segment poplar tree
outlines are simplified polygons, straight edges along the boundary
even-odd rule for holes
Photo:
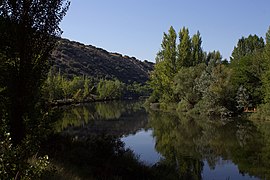
[[[188,28],[183,27],[180,31],[179,33],[179,37],[178,54],[178,58],[177,67],[178,71],[181,67],[188,67],[192,65],[191,54],[191,40],[189,35],[189,31]]]
[[[163,55],[164,60],[167,67],[166,68],[166,72],[167,76],[172,77],[176,72],[176,40],[177,36],[175,31],[173,27],[171,26],[167,35],[165,32],[164,35],[163,40],[161,46],[162,50],[161,51]]]
[[[173,27],[171,26],[168,32],[168,34],[164,33],[162,42],[161,46],[161,50],[157,53],[156,62],[155,68],[151,75],[151,81],[150,83],[154,91],[155,96],[157,96],[156,98],[165,100],[166,101],[172,99],[172,96],[173,92],[171,88],[172,87],[173,79],[177,71],[176,64],[176,41],[177,35]]]
[[[203,62],[204,56],[202,48],[202,40],[200,34],[200,33],[198,30],[197,33],[193,35],[191,42],[192,40],[192,63],[193,61],[192,65],[194,66]]]
[[[220,52],[219,51],[215,51],[215,50],[211,52],[208,52],[205,59],[207,64],[212,63],[216,64],[214,65],[221,64],[222,60],[222,56]]]

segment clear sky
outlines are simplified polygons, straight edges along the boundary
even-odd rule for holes
[[[270,0],[71,0],[71,5],[67,14],[61,24],[61,27],[64,32],[62,37],[103,48],[111,52],[117,52],[126,55],[135,57],[141,60],[148,60],[154,62],[156,54],[160,48],[163,32],[167,32],[170,26],[173,26],[177,32],[184,26],[188,28],[191,36],[199,30],[202,37],[204,51],[219,50],[224,58],[229,58],[233,49],[239,38],[253,34],[264,37],[270,25]]]

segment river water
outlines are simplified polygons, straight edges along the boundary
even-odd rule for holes
[[[227,120],[213,119],[209,119],[205,117],[192,118],[183,116],[177,114],[165,113],[146,110],[142,107],[142,102],[124,102],[116,101],[114,102],[100,102],[64,108],[58,111],[62,113],[58,120],[54,125],[55,132],[61,137],[68,137],[69,140],[63,140],[69,143],[62,144],[63,139],[61,139],[62,149],[70,149],[65,151],[65,157],[56,159],[60,162],[64,160],[63,164],[68,164],[68,171],[76,174],[76,177],[87,178],[89,174],[93,177],[104,177],[98,179],[111,179],[108,177],[119,177],[133,179],[141,179],[141,177],[166,179],[270,179],[270,123],[256,123],[243,119],[231,119]],[[132,175],[134,167],[137,175],[140,168],[134,165],[134,160],[144,167],[143,175],[136,177]],[[132,154],[133,160],[126,158],[118,154],[128,154]],[[88,167],[87,171],[78,172],[83,168]],[[145,169],[152,174],[148,177]],[[69,168],[74,165],[80,168]],[[123,172],[118,172],[119,169],[123,169]],[[107,173],[105,176],[98,173]],[[107,163],[113,163],[110,165],[103,165]],[[103,171],[98,171],[100,166]],[[116,157],[115,161],[110,160]],[[128,172],[125,172],[126,167]]]

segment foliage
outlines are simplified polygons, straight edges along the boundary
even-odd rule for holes
[[[165,61],[164,61],[157,63],[155,66],[155,70],[151,72],[150,79],[150,86],[153,90],[152,96],[153,102],[162,100],[166,102],[168,101],[172,101],[173,99],[173,95],[172,97],[173,91],[171,87],[172,87],[172,83],[171,79],[167,76],[165,69],[166,68]]]
[[[233,100],[235,96],[232,90],[232,87],[230,83],[231,71],[230,69],[222,64],[216,64],[211,71],[210,78],[210,82],[208,87],[204,91],[202,100],[206,107],[202,110],[208,114],[214,113],[222,116],[228,113],[229,111],[234,109],[234,105]]]
[[[192,50],[191,41],[189,34],[189,30],[187,28],[183,27],[180,31],[179,33],[179,37],[178,54],[178,59],[177,70],[178,70],[182,67],[188,67],[192,65],[193,63],[192,64],[191,53],[192,53],[191,50]]]
[[[266,103],[259,105],[257,108],[257,112],[252,114],[249,119],[251,120],[260,121],[270,121],[270,110],[269,112],[270,107],[270,103]]]
[[[84,98],[86,98],[90,93],[89,85],[90,81],[87,77],[86,77],[84,81],[83,97]]]
[[[250,98],[250,103],[251,103],[253,107],[258,104],[262,103],[263,98],[262,93],[262,80],[261,82],[263,71],[264,73],[264,60],[261,56],[261,54],[255,53],[257,54],[247,55],[241,58],[236,61],[236,60],[233,61],[230,66],[231,66],[233,72],[232,77],[232,82],[236,92],[240,86],[244,86],[249,94]]]
[[[185,101],[188,102],[191,107],[195,107],[194,106],[201,98],[201,93],[195,88],[196,84],[196,79],[200,77],[201,75],[202,70],[205,68],[203,63],[199,66],[189,67],[183,67],[179,70],[174,79],[174,93],[181,101]]]
[[[200,33],[198,30],[197,33],[193,35],[191,41],[192,47],[192,51],[191,58],[193,62],[192,65],[195,66],[197,64],[203,63],[205,57],[204,56],[204,55],[202,47],[202,39],[200,35]]]
[[[263,51],[263,60],[264,60],[262,65],[264,68],[264,69],[261,74],[261,81],[262,85],[261,96],[259,96],[263,99],[263,103],[259,105],[257,109],[258,109],[257,113],[253,114],[251,117],[252,120],[259,120],[266,121],[270,121],[269,117],[270,113],[269,109],[270,105],[270,63],[270,26],[266,34],[266,43],[265,47]]]
[[[118,80],[107,80],[101,79],[97,86],[97,92],[100,98],[103,99],[119,99],[121,96],[122,95],[123,83],[122,83]]]
[[[62,34],[59,24],[68,10],[70,2],[65,0],[45,1],[33,1],[23,0],[19,1],[9,0],[4,0],[0,2],[0,85],[1,89],[0,96],[0,105],[1,109],[0,118],[0,172],[0,179],[40,179],[48,165],[48,156],[39,157],[37,153],[38,152],[40,143],[44,138],[49,130],[46,127],[50,121],[50,118],[41,95],[41,86],[46,78],[50,66],[49,57],[51,52],[55,46],[58,38]]]
[[[235,89],[234,91],[237,92],[239,88],[244,87],[248,96],[249,96],[249,100],[248,107],[254,107],[262,102],[263,98],[262,87],[262,75],[265,70],[265,58],[263,58],[263,53],[265,46],[264,40],[256,35],[251,35],[246,38],[242,37],[238,42],[232,53],[231,61],[230,65],[233,71],[232,78],[232,82]]]
[[[249,95],[247,91],[247,89],[242,86],[240,86],[237,92],[236,100],[238,105],[237,106],[238,109],[242,109],[242,110],[247,108],[251,106],[249,100]]]
[[[26,141],[24,145],[22,146],[16,146],[12,143],[10,135],[10,133],[6,133],[5,128],[1,126],[0,132],[2,136],[0,138],[0,179],[28,179],[38,179],[42,177],[44,173],[48,170],[49,160],[48,161],[48,156],[46,155],[42,157],[37,157],[37,154],[35,155],[32,154],[33,149],[28,148],[34,146],[32,145],[28,146],[29,142]]]
[[[173,27],[170,27],[168,34],[164,33],[163,40],[161,46],[161,50],[157,53],[156,62],[154,69],[150,76],[150,86],[153,91],[150,100],[153,102],[176,102],[180,100],[174,93],[174,88],[173,90],[174,83],[174,79],[179,70],[183,67],[187,67],[194,66],[202,62],[203,62],[203,55],[201,45],[201,38],[199,32],[193,36],[193,40],[191,40],[189,34],[189,30],[186,28],[181,29],[179,33],[179,45],[176,44],[176,40],[177,36]],[[194,61],[192,58],[195,57]],[[201,57],[202,59],[197,59]]]
[[[151,94],[151,90],[148,84],[145,84],[145,85],[135,82],[131,84],[125,84],[124,93],[123,92],[125,98],[126,97],[131,97],[136,98],[145,96],[149,96]]]
[[[76,76],[69,79],[60,74],[60,72],[55,75],[52,71],[49,71],[48,77],[43,85],[42,90],[43,97],[50,102],[56,102],[61,100],[69,102],[67,101],[75,100],[75,102],[89,101],[93,101],[98,99],[101,100],[109,100],[127,98],[138,98],[142,96],[146,96],[150,94],[150,88],[146,85],[135,82],[131,84],[127,84],[123,83],[118,80],[96,79],[83,76]]]
[[[35,108],[40,99],[40,87],[47,75],[49,62],[48,60],[50,53],[54,47],[57,40],[61,33],[61,30],[59,24],[68,9],[70,2],[65,0],[47,1],[18,1],[4,0],[0,2],[0,40],[1,76],[0,81],[1,87],[6,87],[7,92],[6,96],[8,100],[7,106],[8,118],[8,122],[12,139],[16,145],[21,143],[21,142],[26,136],[25,130],[26,126],[24,119],[26,116],[30,119],[35,119],[31,112],[35,112]]]
[[[206,63],[209,64],[209,63],[212,64],[222,63],[222,57],[220,52],[218,51],[215,51],[207,53],[206,58]]]
[[[62,82],[63,78],[61,76],[59,71],[59,74],[56,76],[54,76],[51,70],[50,70],[48,74],[47,80],[45,81],[42,89],[43,91],[43,97],[47,99],[49,101],[51,101],[55,99],[60,99],[60,97],[63,97]]]
[[[177,36],[175,31],[173,27],[171,26],[167,35],[165,32],[164,35],[163,40],[161,45],[162,49],[160,53],[162,54],[163,59],[159,60],[166,62],[166,67],[167,65],[166,71],[166,75],[170,77],[176,72],[176,64],[177,66],[176,59],[176,40]]]
[[[232,53],[231,59],[232,63],[233,61],[237,61],[243,57],[249,55],[254,54],[252,53],[260,52],[264,47],[265,46],[263,38],[261,36],[260,38],[256,35],[249,35],[247,38],[243,37],[240,39],[239,40],[236,47],[234,47],[234,49]]]
[[[270,26],[266,34],[266,45],[263,53],[264,57],[265,60],[263,65],[264,65],[266,70],[262,73],[262,80],[264,96],[264,101],[265,103],[269,103],[270,101]]]
[[[269,101],[269,65],[270,59],[269,52],[269,29],[266,35],[266,45],[263,40],[255,35],[240,39],[238,43],[238,47],[236,47],[233,53],[234,57],[231,64],[233,71],[233,75],[232,82],[236,88],[240,86],[245,87],[247,96],[249,96],[246,103],[246,107],[252,107],[257,112],[251,116],[251,119],[262,120],[267,120],[268,113]]]
[[[160,102],[162,110],[164,104],[177,103],[179,111],[189,111],[196,114],[205,113],[209,115],[229,116],[233,113],[240,113],[251,108],[256,112],[256,107],[263,103],[269,103],[270,81],[270,44],[269,46],[270,28],[266,34],[266,45],[263,38],[251,34],[247,38],[243,37],[239,40],[232,53],[231,61],[223,60],[220,51],[215,51],[207,53],[203,51],[201,46],[202,42],[199,31],[190,38],[188,29],[184,27],[179,33],[179,44],[177,45],[176,53],[174,53],[175,35],[173,28],[171,27],[168,34],[164,34],[161,49],[157,55],[155,68],[150,77],[150,86],[153,90],[151,95],[147,102],[148,104]],[[170,71],[170,67],[176,66],[176,71]]]
[[[173,27],[170,27],[168,34],[164,33],[163,40],[161,46],[162,49],[158,52],[156,60],[157,62],[154,68],[155,69],[150,76],[151,82],[150,80],[150,85],[154,92],[152,93],[154,94],[165,101],[170,101],[173,99],[172,94],[173,91],[171,87],[172,87],[172,79],[177,71],[177,67],[179,63],[176,62],[176,55],[177,57],[176,48],[176,40],[177,36],[175,31]]]
[[[80,101],[84,99],[88,98],[94,86],[93,80],[86,77],[80,76],[82,77],[73,77],[72,79],[68,79],[61,75],[60,72],[56,75],[53,75],[52,71],[50,71],[48,77],[43,86],[43,95],[47,100],[51,102],[55,100],[69,99],[73,99],[77,101]]]

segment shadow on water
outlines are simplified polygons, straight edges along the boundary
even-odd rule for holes
[[[54,136],[53,139],[54,144],[51,144],[45,148],[47,148],[47,152],[49,151],[51,156],[53,160],[52,162],[55,167],[57,171],[52,173],[47,176],[53,179],[146,179],[151,176],[150,169],[141,163],[134,154],[131,150],[124,148],[124,144],[117,138],[113,136],[101,135],[92,136],[82,139],[76,139],[76,140],[71,137],[65,136],[59,135],[61,136]]]
[[[52,179],[216,179],[220,178],[225,179],[256,179],[255,177],[263,179],[270,179],[270,124],[256,124],[246,120],[240,119],[233,119],[225,121],[219,120],[210,120],[205,117],[195,117],[191,118],[180,115],[150,111],[146,112],[142,106],[142,102],[112,102],[100,103],[92,103],[74,107],[61,108],[62,116],[54,125],[55,133],[44,146],[44,152],[50,156],[53,164],[56,171],[52,172],[46,176]],[[155,139],[155,151],[163,157],[156,164],[147,166],[139,156],[131,149],[127,148],[121,138],[141,133],[144,131],[151,130],[152,134],[148,135]]]

